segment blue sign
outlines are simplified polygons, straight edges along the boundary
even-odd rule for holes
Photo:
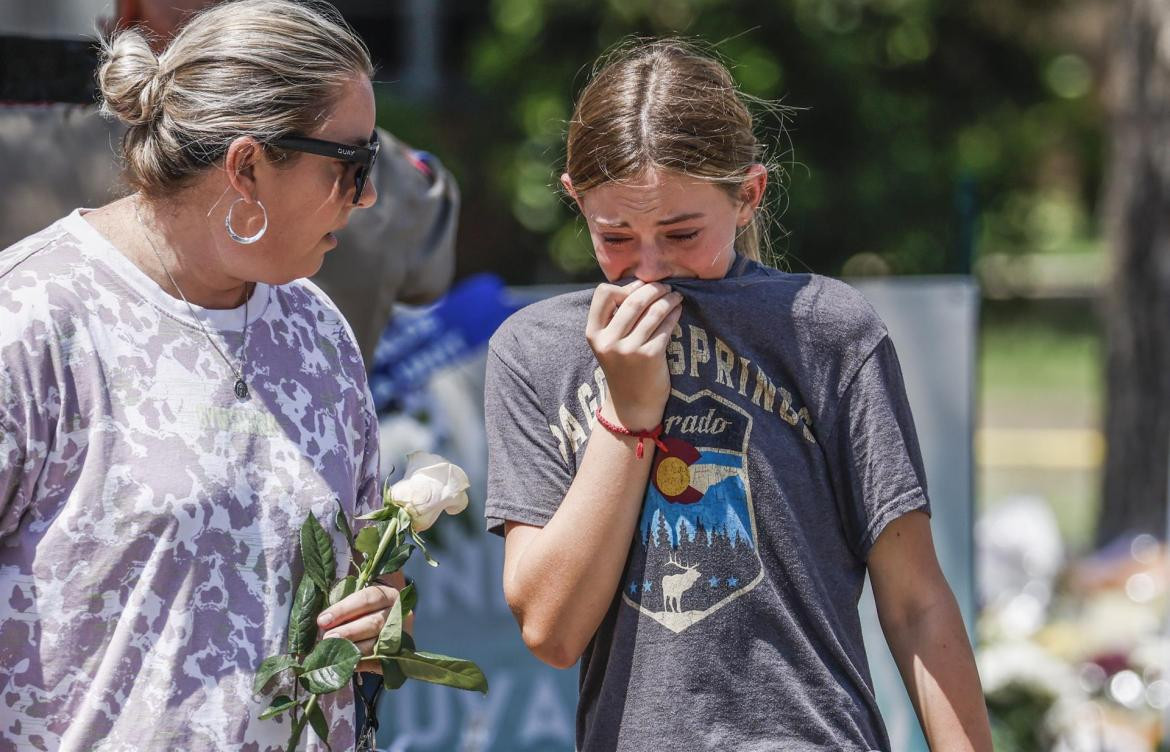
[[[376,348],[369,378],[376,410],[381,413],[394,401],[423,387],[431,376],[439,370],[468,356],[484,345],[503,321],[521,306],[508,298],[501,278],[490,274],[481,274],[463,280],[435,304],[421,310],[400,312],[382,335]]]

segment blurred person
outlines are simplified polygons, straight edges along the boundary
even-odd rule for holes
[[[354,214],[350,224],[338,232],[339,253],[329,255],[314,279],[338,306],[354,330],[368,370],[378,339],[392,316],[394,303],[423,304],[443,294],[452,280],[459,197],[454,179],[436,157],[411,149],[382,128],[377,130],[382,150],[371,179],[381,196],[375,207]],[[107,203],[123,193],[115,148],[124,125],[100,117],[95,106],[38,103],[0,106],[0,193],[0,248],[4,248],[77,207],[92,207]],[[114,17],[104,23],[107,31],[132,27],[141,30],[154,50],[159,53],[188,17],[220,0],[117,0]]]
[[[861,295],[843,283],[815,275],[782,273],[759,262],[766,229],[760,208],[769,177],[750,113],[726,66],[679,41],[638,42],[603,64],[580,95],[569,125],[563,187],[584,215],[605,284],[531,305],[513,316],[491,339],[485,392],[489,453],[488,528],[505,536],[504,592],[531,652],[556,668],[580,663],[577,750],[890,750],[890,743],[875,699],[857,606],[868,572],[884,631],[932,750],[991,750],[989,726],[973,655],[957,604],[938,566],[931,534],[925,474],[895,350],[882,322]]]
[[[157,54],[137,30],[120,31],[105,42],[99,76],[103,109],[126,124],[122,153],[131,194],[96,209],[79,209],[0,253],[0,660],[5,668],[0,749],[284,749],[290,731],[284,721],[258,719],[268,703],[252,693],[254,672],[264,657],[282,651],[299,564],[298,531],[309,513],[330,520],[339,507],[351,516],[379,503],[378,431],[360,351],[341,313],[307,277],[316,272],[350,218],[376,204],[378,189],[367,179],[378,153],[371,63],[364,44],[328,5],[280,0],[242,0],[203,11]],[[340,600],[317,619],[324,635],[353,639],[367,656],[402,583],[400,575]],[[353,695],[344,690],[323,700],[332,749],[350,749],[355,736]],[[326,748],[310,734],[310,749]]]

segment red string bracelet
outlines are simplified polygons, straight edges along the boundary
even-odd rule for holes
[[[610,422],[603,417],[600,406],[596,412],[596,419],[604,428],[613,433],[638,438],[635,452],[636,458],[642,459],[644,455],[644,440],[651,439],[658,448],[665,452],[668,448],[663,441],[659,438],[663,431],[663,424],[658,424],[654,429],[639,431],[632,431],[622,426]]]

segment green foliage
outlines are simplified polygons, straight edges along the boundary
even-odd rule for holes
[[[361,653],[354,643],[345,639],[331,638],[319,642],[303,662],[301,678],[304,682],[306,689],[313,694],[322,694],[337,691],[348,684],[361,658]]]
[[[350,575],[336,582],[330,591],[328,599],[328,606],[334,605],[341,600],[356,591],[356,577]]]
[[[278,695],[267,709],[259,716],[260,720],[266,720],[291,709],[297,706],[297,702],[293,699],[284,695]]]
[[[319,739],[325,743],[327,749],[331,750],[328,741],[328,733],[329,729],[327,721],[322,710],[319,705],[315,705],[307,710],[307,715],[309,722]]]
[[[361,529],[355,538],[355,547],[357,551],[368,556],[374,556],[377,552],[378,546],[382,536],[390,523],[384,522],[378,522]]]
[[[393,655],[399,651],[402,641],[404,612],[402,598],[400,597],[394,603],[376,641],[374,652],[379,655]]]
[[[994,750],[1001,752],[1029,752],[1036,750],[1048,749],[1052,740],[1046,732],[1044,724],[1040,722],[1051,708],[1055,698],[1049,694],[1034,687],[1017,684],[1012,684],[986,697],[990,719]]]
[[[464,186],[463,236],[459,264],[462,273],[503,269],[513,283],[596,278],[591,246],[573,207],[558,193],[564,134],[573,102],[598,54],[630,35],[680,35],[713,44],[747,94],[797,107],[789,140],[779,116],[759,107],[758,129],[779,169],[773,175],[774,244],[782,267],[840,273],[848,260],[861,254],[893,273],[949,272],[960,266],[959,249],[969,234],[988,252],[1014,254],[1045,250],[1095,249],[1094,204],[1101,171],[1101,111],[1094,98],[1094,73],[1082,55],[1053,31],[1088,2],[1048,2],[909,0],[609,0],[592,4],[561,0],[494,0],[466,13],[471,34],[460,37],[450,88],[464,95],[444,98],[434,109],[379,103],[385,125],[442,157]],[[961,229],[956,201],[977,199],[985,211],[980,226]]]
[[[362,659],[362,651],[350,640],[332,636],[316,644],[317,621],[327,594],[330,607],[369,584],[379,575],[398,571],[416,547],[425,552],[420,535],[411,527],[409,514],[385,494],[381,512],[355,538],[340,506],[333,523],[352,548],[352,560],[362,560],[356,574],[335,580],[335,556],[331,537],[310,513],[301,528],[300,547],[304,570],[291,609],[288,636],[288,653],[267,657],[257,669],[253,691],[262,692],[277,674],[292,669],[298,677],[294,697],[278,695],[260,717],[265,720],[293,710],[293,720],[287,750],[295,752],[306,725],[310,725],[328,748],[328,723],[318,702],[319,696],[339,690],[350,683]],[[414,583],[403,588],[387,614],[369,658],[379,661],[384,672],[383,686],[396,690],[410,677],[458,688],[487,692],[487,680],[473,662],[416,651],[413,639],[403,629],[405,618],[418,600]],[[305,700],[298,699],[301,686],[310,694]],[[413,543],[405,541],[409,531]]]
[[[300,531],[302,556],[305,573],[323,594],[329,592],[335,573],[335,561],[331,538],[311,512],[306,518]]]
[[[292,607],[288,632],[288,654],[301,655],[308,651],[314,642],[317,631],[316,620],[322,609],[323,594],[310,577],[305,576],[301,579]]]
[[[299,663],[294,655],[274,655],[264,660],[255,675],[253,691],[257,693],[262,693],[270,680],[283,671],[293,668],[300,668]]]
[[[462,689],[478,691],[486,694],[488,687],[486,678],[478,667],[472,662],[432,653],[416,652],[404,648],[391,658],[398,663],[406,677]]]
[[[389,659],[381,659],[381,663],[384,687],[391,690],[399,689],[405,682],[408,678],[399,666],[397,662]]]
[[[396,547],[384,555],[376,570],[376,576],[381,576],[399,571],[403,565],[412,553],[412,546],[409,544],[403,544]]]
[[[414,583],[410,583],[400,591],[400,598],[402,602],[402,609],[405,615],[414,610],[417,603],[417,590]]]
[[[339,499],[337,502],[337,510],[334,517],[334,523],[337,530],[343,534],[350,548],[354,548],[354,537],[344,509]]]

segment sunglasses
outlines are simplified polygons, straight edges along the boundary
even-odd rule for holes
[[[364,146],[358,146],[299,136],[288,136],[276,139],[270,142],[272,146],[283,149],[317,155],[340,160],[358,165],[355,175],[355,188],[353,204],[358,204],[367,179],[376,161],[380,148],[377,132],[371,134],[370,142]]]

